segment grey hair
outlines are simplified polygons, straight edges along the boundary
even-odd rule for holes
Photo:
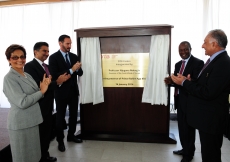
[[[227,37],[224,31],[220,29],[213,29],[215,30],[211,30],[209,33],[210,36],[214,39],[215,39],[219,46],[225,49],[227,45],[228,41]]]

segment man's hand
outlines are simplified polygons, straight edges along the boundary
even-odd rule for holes
[[[171,76],[169,76],[164,79],[165,84],[168,84],[166,85],[171,84],[173,83],[173,82],[171,78]]]
[[[174,75],[172,73],[171,78],[174,83],[178,84],[178,85],[182,85],[183,82],[184,82],[184,80],[186,80],[187,78],[184,76],[178,73],[177,76]],[[191,77],[189,76],[189,77]],[[190,78],[188,80],[190,79]]]
[[[189,73],[187,76],[187,80],[191,81],[191,78]]]
[[[72,70],[74,72],[79,69],[81,68],[81,63],[78,61],[73,65]]]
[[[56,81],[58,86],[59,85],[60,85],[64,82],[68,80],[71,76],[70,74],[65,73],[61,75],[60,75]]]
[[[51,76],[50,74],[48,78],[46,78],[46,74],[44,74],[43,79],[44,80],[40,81],[40,90],[42,93],[43,94],[47,91],[48,87],[51,82]]]

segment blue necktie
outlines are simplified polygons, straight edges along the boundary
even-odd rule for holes
[[[68,57],[68,52],[65,56],[66,61],[68,68],[71,68],[71,65],[69,61],[67,55]]]
[[[71,65],[69,61],[67,55],[68,57],[68,53],[66,53],[65,57],[67,65],[70,70],[71,66]],[[73,79],[71,78],[69,79],[73,81],[71,81],[72,86],[76,87],[75,86],[75,84]]]

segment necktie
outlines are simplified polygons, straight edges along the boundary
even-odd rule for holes
[[[42,64],[44,68],[47,75],[48,77],[50,74],[49,70],[46,64],[44,63]]]
[[[182,64],[180,69],[179,74],[182,74],[184,70],[185,65],[185,61],[182,61]],[[177,88],[175,88],[175,92],[174,95],[177,96],[178,94],[179,89]]]
[[[66,62],[66,63],[69,69],[71,68],[71,65],[69,61],[67,55],[68,57],[68,53],[67,52],[65,56]],[[74,81],[71,77],[70,80],[72,80],[71,83],[74,88],[75,86]]]
[[[201,73],[200,71],[198,78],[200,76],[203,70],[207,67],[210,62],[210,58],[209,58],[204,65],[201,71]]]
[[[65,56],[66,61],[68,68],[71,68],[71,65],[69,61],[67,55],[68,57],[68,52]]]

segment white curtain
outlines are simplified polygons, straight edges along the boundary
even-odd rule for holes
[[[178,46],[181,41],[189,41],[192,46],[192,54],[197,57],[206,61],[208,57],[204,55],[204,51],[201,47],[205,36],[209,30],[216,28],[223,29],[229,37],[230,33],[230,22],[228,19],[230,12],[229,8],[230,4],[230,0],[143,0],[96,0],[92,1],[82,0],[80,1],[66,1],[55,3],[44,3],[29,5],[21,5],[0,7],[0,58],[1,66],[0,75],[3,77],[8,71],[9,67],[4,54],[6,48],[11,44],[15,43],[23,45],[27,51],[27,62],[33,59],[33,45],[39,41],[45,41],[49,43],[49,47],[50,55],[59,49],[58,42],[58,37],[62,34],[67,34],[71,36],[72,40],[72,52],[76,54],[76,35],[74,30],[79,28],[92,27],[119,26],[145,25],[154,24],[169,24],[175,26],[172,28],[171,45],[171,72],[174,72],[174,64],[181,59],[178,53]],[[9,104],[2,91],[3,79],[0,79],[0,107],[9,107]],[[171,101],[173,101],[173,94],[171,94]],[[228,45],[226,50],[230,49],[230,45]]]
[[[168,74],[168,64],[169,44],[169,35],[155,35],[151,37],[150,51],[149,58],[149,64],[147,76],[145,84],[142,98],[142,102],[150,103],[153,105],[163,105],[161,104],[167,105],[167,101],[168,95],[167,87],[163,80]]]
[[[79,79],[80,97],[80,103],[84,104],[86,103],[90,103],[97,104],[103,102],[104,102],[103,85],[102,78],[101,57],[100,44],[98,36],[97,38],[81,38],[81,60],[82,64],[83,74]]]

